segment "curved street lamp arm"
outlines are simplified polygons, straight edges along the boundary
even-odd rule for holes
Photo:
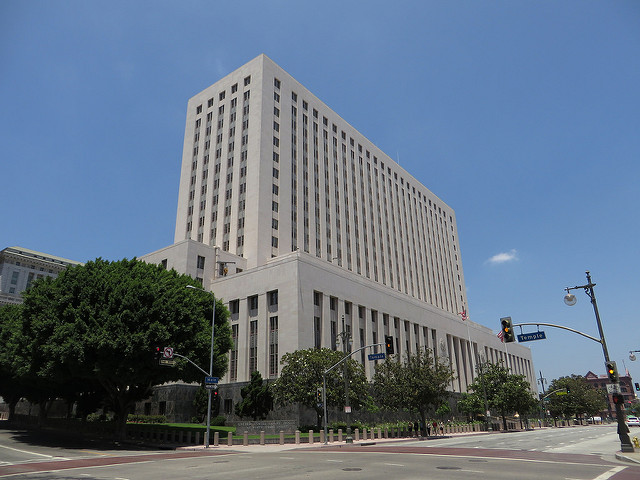
[[[187,357],[176,353],[174,351],[173,356],[174,356],[185,359],[190,363],[201,371],[205,376],[209,376],[209,374],[204,370],[192,361]]]

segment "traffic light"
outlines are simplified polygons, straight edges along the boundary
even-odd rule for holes
[[[159,346],[156,346],[154,349],[154,357],[156,361],[158,361],[162,358],[163,354],[163,348]]]
[[[212,390],[212,400],[214,400],[215,401],[218,397],[218,387],[216,384]]]
[[[323,391],[321,387],[317,387],[316,396],[317,404],[319,407],[323,405]]]
[[[508,343],[516,341],[514,335],[511,317],[505,317],[501,319],[501,323],[503,338],[504,342]]]
[[[619,378],[617,369],[615,361],[609,361],[607,362],[606,363],[606,367],[607,375],[611,383],[615,383],[614,384],[619,382]]]
[[[385,335],[385,342],[386,354],[388,355],[392,355],[395,353],[394,348],[393,337],[389,335]]]
[[[636,382],[635,385],[635,389],[636,391],[640,391],[640,383]]]
[[[612,396],[613,403],[617,405],[618,404],[623,405],[624,403],[624,398],[622,394],[618,393],[614,393]]]

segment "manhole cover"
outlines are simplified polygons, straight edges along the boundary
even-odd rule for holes
[[[342,468],[343,471],[359,471],[363,470],[361,468],[353,467]]]
[[[461,470],[461,467],[445,466],[438,466],[437,469],[448,470]]]

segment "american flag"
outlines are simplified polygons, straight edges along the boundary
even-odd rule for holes
[[[463,309],[463,311],[458,313],[463,321],[468,320],[468,318],[469,318],[467,314],[466,309]]]
[[[502,341],[500,342],[504,343],[503,332],[502,330],[498,332],[497,337]]]

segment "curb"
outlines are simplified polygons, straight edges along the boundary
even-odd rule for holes
[[[620,452],[618,452],[614,455],[616,459],[628,462],[640,464],[640,454],[637,453],[632,457]]]

